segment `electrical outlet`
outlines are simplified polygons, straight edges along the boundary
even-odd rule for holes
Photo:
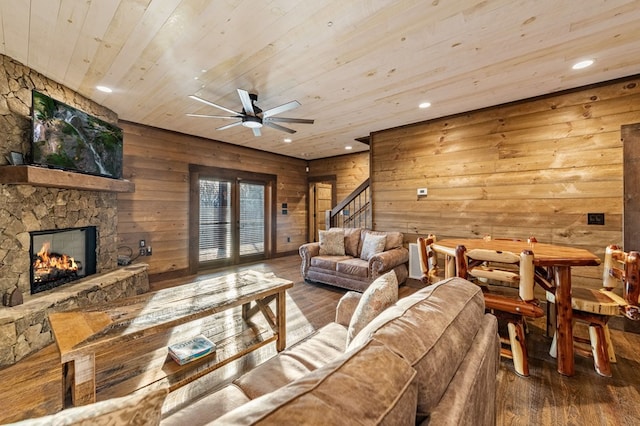
[[[287,237],[287,243],[291,242],[291,237]]]
[[[605,214],[603,213],[587,213],[587,224],[590,225],[604,225],[605,223]]]
[[[151,256],[152,254],[152,247],[150,246],[149,245],[146,249],[146,256]]]
[[[139,253],[140,256],[145,256],[147,252],[148,251],[144,248],[140,248]]]
[[[141,247],[141,248],[146,246],[146,241],[143,239],[142,238],[139,242],[139,247]]]

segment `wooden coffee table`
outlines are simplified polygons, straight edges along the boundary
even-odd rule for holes
[[[286,319],[285,312],[286,290],[293,286],[293,282],[255,271],[246,271],[161,290],[95,307],[69,312],[49,314],[49,319],[61,357],[61,363],[73,372],[70,383],[73,405],[85,405],[96,401],[96,356],[114,356],[114,369],[120,364],[140,362],[139,369],[146,369],[143,380],[137,379],[137,387],[161,383],[173,390],[273,341],[278,351],[282,351],[286,346]],[[242,318],[248,323],[256,313],[261,312],[271,329],[267,337],[248,339],[244,342],[233,341],[226,350],[219,343],[217,352],[208,355],[197,361],[180,366],[167,357],[168,338],[157,338],[157,336],[171,336],[172,341],[187,340],[192,336],[172,336],[172,332],[187,324],[242,305]],[[153,361],[134,361],[137,353],[143,358],[147,353],[160,353],[154,358],[161,358],[162,365],[153,367]],[[268,304],[275,299],[277,312],[272,311]],[[122,359],[116,362],[119,353]]]

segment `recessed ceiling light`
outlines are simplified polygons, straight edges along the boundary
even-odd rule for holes
[[[108,93],[112,93],[112,89],[108,87],[99,85],[95,87],[97,88],[96,89],[102,92]]]
[[[352,146],[347,145],[349,146],[345,146],[345,150],[351,150],[352,148]]]
[[[430,102],[423,102],[419,104],[419,108],[423,109],[428,108],[432,105],[431,104]]]
[[[291,143],[292,141],[293,140],[289,138],[285,138],[284,137],[283,142],[287,143]]]
[[[575,63],[572,67],[572,69],[576,70],[585,68],[591,66],[594,62],[594,60],[590,59],[589,60],[585,60]]]

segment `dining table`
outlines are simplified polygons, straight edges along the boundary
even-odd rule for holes
[[[447,277],[455,274],[455,255],[457,247],[464,246],[467,250],[482,249],[519,253],[523,250],[531,250],[534,254],[534,264],[537,270],[551,271],[551,282],[555,288],[557,348],[557,370],[560,374],[571,377],[575,373],[574,358],[571,292],[571,268],[577,266],[598,266],[601,261],[597,256],[588,250],[581,248],[538,242],[534,239],[522,240],[486,238],[455,238],[439,240],[432,244],[432,250],[445,256],[445,273]]]

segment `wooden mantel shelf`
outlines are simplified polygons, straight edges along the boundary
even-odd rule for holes
[[[4,166],[0,167],[0,184],[20,184],[70,189],[115,192],[135,192],[135,184],[127,180],[121,180],[66,171],[26,165],[20,165],[18,166]]]

